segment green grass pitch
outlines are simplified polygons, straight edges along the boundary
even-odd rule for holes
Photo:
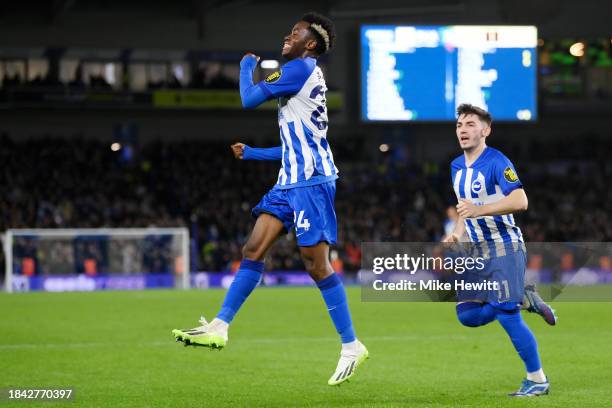
[[[506,394],[517,389],[524,374],[522,364],[501,327],[495,323],[476,329],[462,327],[456,320],[453,303],[362,303],[358,287],[348,289],[357,335],[369,347],[370,357],[350,383],[335,388],[325,384],[337,364],[340,345],[319,293],[315,288],[259,288],[248,300],[231,327],[228,347],[222,351],[185,347],[173,341],[170,329],[195,326],[200,313],[212,318],[221,303],[224,292],[220,290],[4,294],[0,294],[0,388],[13,387],[24,388],[75,387],[74,402],[9,403],[0,401],[0,406],[167,407],[275,406],[352,407],[402,406],[419,407],[595,407],[612,406],[612,303],[555,303],[561,321],[557,327],[548,327],[538,316],[527,315],[526,320],[537,336],[545,370],[551,381],[551,395],[525,400],[510,399]]]

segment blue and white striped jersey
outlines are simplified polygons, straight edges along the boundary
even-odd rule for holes
[[[294,59],[283,65],[281,69],[257,84],[269,99],[278,98],[278,117],[282,147],[282,166],[279,172],[277,187],[283,189],[299,187],[324,183],[338,178],[338,171],[334,163],[332,152],[326,138],[328,120],[325,94],[327,87],[321,70],[316,64],[316,58],[307,57]]]
[[[522,188],[522,184],[517,175],[515,168],[508,158],[499,151],[491,147],[487,147],[470,167],[466,166],[464,154],[451,161],[451,174],[454,191],[458,199],[463,198],[468,200],[477,205],[482,205],[496,202],[518,188]],[[523,238],[520,228],[516,225],[512,214],[500,216],[488,216],[466,219],[465,223],[468,236],[472,242],[523,243]]]

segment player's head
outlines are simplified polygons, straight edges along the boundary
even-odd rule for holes
[[[492,118],[489,112],[479,107],[469,104],[461,104],[457,109],[456,133],[460,146],[464,150],[471,150],[481,145],[484,145],[486,137],[490,135],[491,129]]]
[[[331,20],[326,17],[314,12],[311,12],[304,15],[294,26],[291,32],[285,37],[282,52],[283,57],[289,60],[301,57],[310,56],[317,57],[327,52],[333,47],[335,40],[335,29]]]

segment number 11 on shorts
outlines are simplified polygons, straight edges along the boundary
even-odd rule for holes
[[[309,230],[310,224],[307,218],[304,218],[304,210],[300,210],[299,215],[295,210],[294,213],[294,222],[296,225],[296,233],[299,228],[303,228],[306,232],[307,231]]]

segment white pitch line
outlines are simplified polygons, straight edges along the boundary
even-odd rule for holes
[[[0,350],[52,348],[64,349],[75,348],[118,347],[116,346],[160,347],[175,346],[175,341],[171,339],[167,341],[161,341],[141,343],[129,342],[99,342],[77,343],[46,343],[34,344],[30,343],[14,344],[0,344]],[[256,338],[236,340],[231,344],[238,346],[242,344],[248,344],[259,343],[263,344],[274,343],[307,342],[338,342],[338,337],[277,337],[275,338]],[[441,335],[435,336],[406,335],[408,336],[368,336],[361,338],[364,342],[385,341],[404,341],[427,340],[443,340],[447,341],[458,340],[468,340],[472,337],[464,336]]]

